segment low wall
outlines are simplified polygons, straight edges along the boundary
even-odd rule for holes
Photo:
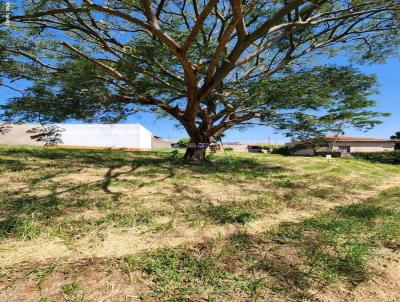
[[[152,146],[152,133],[139,124],[115,124],[111,125],[95,124],[59,124],[58,126],[61,130],[61,142],[57,145],[61,147],[78,148],[86,148],[130,150],[151,150]],[[27,133],[28,130],[42,126],[37,124],[19,124],[15,125],[11,125],[11,129],[5,134],[0,136],[0,145],[16,145],[39,146],[44,146],[43,142],[39,142],[30,138],[31,134]]]
[[[172,148],[171,145],[175,142],[163,140],[155,137],[153,135],[152,140],[152,149],[157,149]]]
[[[235,151],[240,152],[248,152],[248,148],[247,150],[248,145],[246,144],[227,144],[223,143],[223,148],[231,148]]]
[[[62,133],[62,145],[92,147],[130,148],[145,149],[151,149],[152,134],[142,126],[138,124],[115,124],[111,125],[91,124],[64,124],[58,126],[64,130]]]
[[[394,149],[394,142],[353,142],[355,143],[347,144],[347,146],[350,145],[350,152],[374,152],[389,151],[393,151]],[[346,146],[346,142],[340,142],[340,144],[335,144],[338,146],[342,146],[340,145]]]
[[[8,131],[4,134],[0,134],[0,145],[14,145],[37,146],[43,146],[44,144],[43,142],[39,142],[30,138],[31,134],[27,133],[27,131],[35,127],[42,127],[39,125],[35,125],[23,124],[21,125],[12,125],[9,131]]]

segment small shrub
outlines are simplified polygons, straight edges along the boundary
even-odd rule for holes
[[[223,149],[226,151],[232,151],[235,149],[231,147],[227,147]]]
[[[190,138],[183,138],[179,140],[178,140],[177,144],[178,144],[180,148],[186,148],[187,144],[190,142]]]
[[[400,150],[396,150],[397,151],[372,152],[358,152],[352,153],[352,156],[358,159],[362,159],[367,160],[372,162],[376,162],[390,164],[400,164]]]
[[[284,146],[286,145],[276,144],[261,144],[262,149],[267,150],[272,149],[270,148],[274,149],[278,149],[286,147]]]
[[[276,148],[273,148],[272,152],[271,153],[273,154],[288,155],[292,153],[293,153],[294,150],[289,148],[288,146],[280,146]]]
[[[171,158],[172,158],[176,157],[179,153],[179,151],[178,150],[175,150],[171,151],[170,155],[171,153]]]

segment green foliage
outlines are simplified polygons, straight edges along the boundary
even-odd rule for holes
[[[15,112],[19,113],[14,120],[20,121],[37,122],[39,113],[41,121],[51,123],[74,119],[91,122],[96,120],[106,122],[112,122],[119,121],[134,111],[131,106],[121,100],[116,101],[110,94],[109,88],[104,81],[96,75],[100,72],[99,68],[86,60],[80,59],[68,61],[60,66],[65,71],[49,76],[51,77],[44,77],[34,83],[31,87],[27,88],[22,96],[11,99],[8,105],[3,107],[4,112],[3,115],[5,119],[10,118]]]
[[[374,152],[356,152],[352,153],[352,156],[356,158],[361,159],[367,160],[373,162],[385,163],[390,164],[400,164],[400,150],[396,150],[394,151]]]
[[[275,120],[276,126],[294,139],[310,145],[321,143],[321,138],[329,133],[342,134],[346,128],[352,127],[367,130],[383,122],[379,119],[388,115],[387,113],[379,113],[370,109],[376,105],[376,101],[371,100],[367,97],[376,92],[376,76],[368,76],[351,67],[323,66],[303,71],[297,74],[289,74],[283,77],[277,77],[268,81],[268,89],[264,88],[267,84],[261,82],[254,85],[254,99],[270,99],[269,105],[276,110],[292,110],[280,116],[276,115]],[[298,97],[298,91],[302,91],[302,97]],[[319,83],[324,83],[323,87]]]
[[[399,131],[394,134],[396,135],[392,135],[390,138],[390,139],[398,141],[395,144],[394,148],[396,149],[394,150],[400,150],[400,131]]]
[[[294,137],[317,137],[329,132],[340,132],[347,127],[368,129],[376,125],[385,114],[370,109],[376,105],[368,96],[376,93],[376,79],[351,67],[330,66],[320,65],[321,58],[329,59],[337,55],[344,55],[355,62],[372,63],[381,62],[397,53],[400,42],[399,30],[398,1],[393,0],[365,2],[361,1],[323,1],[317,5],[304,1],[289,4],[288,1],[259,1],[243,9],[243,26],[230,27],[217,25],[224,19],[224,24],[233,24],[235,14],[231,1],[218,1],[210,11],[206,7],[207,2],[197,3],[196,10],[205,12],[203,24],[186,2],[163,1],[144,10],[141,1],[112,1],[96,4],[85,1],[51,1],[17,1],[12,9],[19,14],[12,17],[13,26],[0,28],[0,76],[11,82],[22,79],[30,81],[20,96],[11,98],[1,108],[1,119],[8,121],[41,121],[47,123],[77,120],[113,123],[118,122],[139,111],[149,111],[173,119],[187,130],[192,140],[198,142],[211,141],[232,127],[244,128],[254,124],[271,125]],[[222,38],[226,34],[226,43],[220,43]],[[157,22],[144,22],[155,17]],[[199,31],[193,28],[198,21]]]
[[[186,148],[187,144],[190,142],[190,138],[182,138],[178,140],[177,144],[178,144],[180,148]]]
[[[292,154],[290,153],[294,150],[289,149],[289,147],[285,145],[284,145],[282,146],[281,146],[273,148],[272,152],[270,153],[274,154],[287,155]]]
[[[274,109],[312,109],[317,110],[322,106],[333,111],[332,105],[336,104],[333,100],[339,101],[338,105],[346,106],[349,109],[356,105],[362,108],[367,104],[370,105],[374,103],[365,99],[365,97],[375,92],[376,77],[362,74],[359,70],[349,66],[331,66],[328,65],[310,68],[304,68],[300,71],[289,70],[282,73],[282,75],[271,79],[262,79],[258,82],[250,83],[250,97],[267,104]],[[301,97],[299,97],[299,91],[301,91]],[[323,87],[320,83],[324,83]]]

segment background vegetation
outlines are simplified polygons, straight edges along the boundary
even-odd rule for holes
[[[356,152],[351,154],[355,157],[355,158],[369,160],[367,161],[375,162],[391,164],[400,164],[400,150],[394,150],[396,151],[384,152]]]

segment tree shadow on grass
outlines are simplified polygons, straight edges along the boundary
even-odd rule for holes
[[[116,171],[117,169],[125,166],[121,165],[113,165],[108,167],[103,179],[76,184],[69,186],[68,183],[62,183],[62,190],[58,185],[51,182],[52,178],[70,172],[79,173],[81,169],[76,169],[72,166],[70,170],[66,169],[59,171],[44,174],[39,177],[30,178],[26,182],[26,186],[17,190],[3,190],[0,194],[0,239],[6,237],[14,237],[24,239],[31,239],[39,235],[48,225],[50,228],[57,218],[67,218],[69,213],[74,212],[79,213],[83,208],[88,209],[95,207],[99,207],[100,200],[107,200],[111,196],[112,209],[117,209],[119,199],[122,195],[122,193],[112,191],[109,187],[113,181],[124,175],[134,175],[141,166],[141,161],[139,164],[131,165],[129,170],[124,172]],[[165,176],[161,178],[153,179],[145,183],[141,183],[136,189],[129,191],[131,193],[143,186],[150,186],[162,181],[175,175],[172,165]],[[99,191],[100,189],[105,195],[94,198],[90,198],[88,194]],[[36,195],[37,190],[45,190],[51,193]],[[124,215],[113,218],[127,219]],[[100,219],[100,223],[105,223],[109,221]],[[41,182],[41,187],[36,186]]]
[[[95,150],[51,148],[36,148],[32,149],[26,148],[12,148],[10,149],[0,149],[0,154],[11,156],[26,157],[49,160],[56,160],[62,163],[66,162],[70,164],[93,164],[101,166],[113,166],[136,165],[161,168],[167,165],[173,164],[177,168],[184,168],[194,173],[205,174],[214,174],[218,173],[233,174],[240,174],[254,176],[259,176],[273,174],[289,170],[278,165],[269,165],[261,162],[255,158],[246,158],[235,156],[229,156],[217,158],[200,164],[191,164],[185,161],[179,156],[172,152],[145,151],[141,152],[137,151],[133,152],[109,150]],[[16,163],[9,162],[10,166]]]
[[[399,219],[399,211],[372,203],[368,200],[361,204],[339,207],[331,211],[297,223],[282,223],[275,229],[262,234],[252,235],[242,231],[226,238],[192,246],[167,249],[153,253],[148,253],[129,263],[141,263],[136,269],[141,270],[154,280],[152,291],[158,294],[158,298],[168,299],[175,297],[187,297],[185,282],[189,279],[193,291],[188,295],[195,300],[205,291],[215,298],[228,296],[233,292],[240,298],[247,301],[254,297],[278,296],[289,301],[313,300],[315,295],[323,291],[333,283],[339,282],[350,290],[367,281],[373,272],[369,271],[368,262],[369,258],[380,245],[382,240],[378,235],[390,235],[393,229],[387,229],[385,219]],[[196,275],[193,270],[198,263],[209,263],[213,262],[208,268],[202,268],[201,275]],[[379,226],[375,223],[377,219],[382,220]],[[177,276],[174,280],[168,276]]]
[[[123,166],[113,166],[109,167],[104,177],[104,180],[101,181],[101,187],[104,192],[113,196],[113,201],[117,201],[122,194],[123,193],[115,192],[111,191],[109,187],[113,181],[117,180],[119,176],[126,175],[132,175],[141,167],[141,163],[134,166],[132,165],[128,171],[122,172],[117,172],[119,171],[114,172],[117,168],[121,168]],[[131,193],[145,186],[151,186],[157,182],[161,182],[167,179],[175,176],[175,172],[172,166],[168,168],[168,173],[164,177],[153,180],[146,182],[141,182],[137,189],[128,191]]]
[[[252,177],[265,176],[281,173],[290,170],[278,165],[272,165],[261,163],[258,159],[254,158],[245,158],[230,156],[231,157],[219,158],[213,161],[203,165],[187,165],[192,172],[202,174],[230,174],[235,176],[239,175]]]
[[[22,171],[26,169],[26,164],[24,164],[21,160],[7,159],[1,159],[0,157],[0,164],[1,170],[7,171],[16,172]]]
[[[126,194],[130,194],[143,187],[150,187],[169,178],[181,177],[191,177],[195,175],[205,174],[223,180],[229,175],[233,177],[240,175],[264,176],[285,171],[281,166],[269,166],[254,159],[235,157],[218,158],[203,165],[192,165],[176,157],[175,153],[157,152],[124,152],[100,150],[51,149],[47,148],[13,148],[9,149],[0,149],[0,156],[15,157],[17,159],[2,159],[0,167],[16,172],[33,171],[32,175],[28,173],[24,176],[24,186],[13,190],[12,186],[7,190],[0,192],[0,213],[0,237],[17,237],[30,238],[36,236],[44,227],[49,226],[58,218],[66,217],[74,211],[79,212],[84,208],[96,207],[104,201],[111,204],[112,209],[117,209],[119,199]],[[107,169],[102,180],[90,181],[84,181],[78,184],[51,180],[67,175],[78,175],[86,167]],[[135,176],[133,183],[140,177],[136,186],[127,192],[120,193],[109,188],[120,176]],[[226,211],[214,219],[228,219],[242,223],[254,218],[251,213],[225,214]],[[105,193],[95,198],[89,197],[92,192],[98,194],[99,191]],[[123,172],[117,170],[124,167],[130,167]],[[43,196],[43,191],[51,192]],[[40,159],[47,160],[42,163]]]

